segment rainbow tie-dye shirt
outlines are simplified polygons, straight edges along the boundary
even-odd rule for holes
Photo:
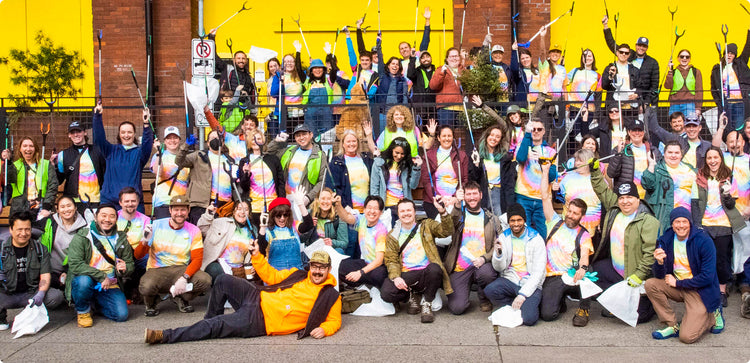
[[[149,256],[147,264],[147,269],[174,266],[181,266],[190,264],[191,251],[203,248],[203,241],[201,231],[194,225],[186,221],[180,230],[175,230],[169,225],[170,218],[163,218],[153,222],[153,231],[148,243],[149,247]]]
[[[580,256],[576,256],[574,261],[575,247],[575,242],[581,227],[579,226],[571,230],[565,223],[562,223],[558,230],[552,235],[548,237],[546,244],[547,255],[546,276],[558,276],[566,273],[574,264],[578,262]],[[581,253],[593,254],[594,250],[591,235],[585,230],[580,238],[580,249]],[[546,221],[546,229],[551,232],[555,225],[562,220],[556,212],[551,220]]]
[[[121,209],[118,213],[117,227],[118,231],[123,232],[127,229],[126,236],[127,239],[132,248],[135,249],[143,238],[144,227],[152,222],[149,217],[137,211],[135,213],[133,218],[129,221],[123,217],[123,212]]]
[[[501,180],[500,167],[500,163],[495,161],[492,159],[484,159],[484,166],[486,173],[488,183],[492,185],[496,185],[500,184]]]
[[[429,265],[429,260],[424,249],[421,238],[421,232],[418,230],[407,246],[403,249],[402,258],[402,272],[421,270],[425,268]],[[411,232],[411,230],[407,230],[401,229],[399,232],[399,246],[403,245]],[[412,228],[418,228],[416,226]]]
[[[36,183],[36,175],[38,166],[37,162],[29,165],[27,169],[27,176],[26,180],[27,188],[27,199],[30,201],[35,201],[38,197],[38,189]]]
[[[92,237],[91,242],[91,257],[89,261],[89,266],[106,274],[110,278],[115,279],[115,267],[107,261],[94,245],[93,241],[93,237],[97,238],[100,242],[108,256],[113,259],[118,258],[114,252],[114,248],[117,243],[117,235],[111,236],[105,236],[95,233],[92,228],[90,232]],[[110,285],[110,288],[115,288],[119,287],[115,284],[114,286]]]
[[[239,161],[247,155],[247,149],[248,151],[247,143],[238,136],[231,133],[232,130],[228,130],[225,135],[224,145],[227,147],[229,156],[234,160],[235,164],[239,164]]]
[[[237,169],[236,166],[230,164],[227,158],[223,155],[217,155],[212,152],[208,153],[210,164],[212,169],[211,190],[211,202],[215,199],[218,193],[218,200],[227,202],[231,200],[231,178],[236,178]],[[224,169],[224,165],[230,165],[232,174],[231,177]]]
[[[568,78],[570,94],[568,92],[568,101],[574,101],[583,102],[589,90],[597,90],[600,76],[595,70],[582,70],[575,68],[569,72],[567,76]],[[593,96],[589,101],[593,101]]]
[[[395,206],[398,202],[400,200],[404,198],[404,190],[398,172],[398,163],[393,162],[391,167],[388,172],[388,177],[386,185],[386,195],[385,206],[388,207]]]
[[[251,210],[257,213],[267,211],[268,206],[273,200],[277,198],[276,189],[271,169],[266,164],[259,155],[249,154],[250,172],[251,176],[250,181],[250,186]],[[266,208],[264,210],[264,196],[265,194]]]
[[[302,180],[303,176],[303,172],[310,157],[312,152],[312,148],[308,150],[304,150],[300,148],[297,148],[288,164],[288,175],[286,189],[286,194],[289,195],[295,192]]]
[[[357,216],[356,228],[358,232],[358,237],[362,260],[369,264],[375,260],[379,252],[385,252],[388,229],[380,220],[373,226],[369,227],[365,216],[361,214]]]
[[[159,170],[158,182],[155,186],[155,190],[152,199],[154,207],[169,205],[172,196],[181,195],[187,195],[188,183],[190,168],[182,168],[176,178],[166,181],[164,181],[173,177],[179,168],[175,162],[176,155],[166,150],[164,150],[161,160],[161,165],[159,168],[159,158],[157,154],[154,154],[151,160],[150,167],[151,171],[155,173]],[[169,192],[171,187],[171,193]]]
[[[450,150],[446,150],[441,147],[439,147],[436,154],[437,167],[434,171],[435,174],[436,190],[437,195],[446,196],[450,196],[454,195],[458,186],[458,179],[453,167],[452,160],[450,154]]]
[[[632,151],[634,159],[634,177],[633,181],[636,185],[639,193],[639,198],[645,198],[646,192],[641,183],[643,173],[648,167],[648,155],[645,143],[639,147],[632,145],[630,146],[630,150]]]
[[[692,270],[691,270],[687,254],[686,243],[687,239],[682,241],[678,240],[675,235],[673,247],[674,251],[674,256],[673,271],[676,279],[681,280],[689,279],[693,278]]]
[[[618,213],[612,225],[610,235],[610,250],[612,265],[616,272],[622,276],[624,276],[625,266],[625,232],[628,225],[632,222],[636,215],[636,212],[628,216],[621,213]]]
[[[721,187],[720,189],[721,183],[717,180],[712,178],[707,180],[707,195],[706,206],[702,221],[702,226],[708,226],[731,227],[731,224],[721,202]]]
[[[516,185],[515,192],[524,196],[535,199],[541,199],[541,184],[542,170],[538,160],[532,160],[530,157],[525,163],[518,165],[518,177]],[[555,154],[555,150],[548,146],[540,145],[538,146],[532,146],[531,150],[536,151],[542,157],[550,157]]]
[[[78,152],[80,153],[79,166],[78,189],[78,195],[81,196],[89,195],[91,204],[100,202],[100,187],[92,159],[91,159],[88,148],[78,148]],[[57,163],[57,170],[60,174],[64,172],[64,164],[63,157],[65,153],[63,152],[58,154]],[[77,197],[76,202],[80,201]]]
[[[562,97],[565,91],[565,86],[567,82],[567,76],[565,67],[561,65],[555,65],[555,74],[553,77],[550,71],[550,77],[549,84],[550,94],[554,97]]]
[[[454,270],[458,272],[466,270],[472,265],[473,260],[482,256],[486,253],[484,230],[484,225],[485,213],[481,208],[479,214],[474,214],[468,211],[465,214],[464,225],[459,253]]]
[[[696,182],[697,175],[686,163],[680,163],[678,167],[673,168],[667,165],[666,167],[669,174],[673,181],[674,199],[674,209],[681,206],[684,207],[689,211],[691,210],[691,199],[698,199],[698,190]]]
[[[733,180],[733,190],[737,193],[732,195],[732,196],[736,198],[736,208],[740,213],[744,213],[750,206],[750,155],[746,154],[734,157],[729,153],[725,151],[724,156],[725,163],[730,169],[734,165]]]
[[[728,99],[742,99],[742,93],[738,79],[736,74],[731,64],[727,64],[724,68],[723,74],[724,86],[724,90],[725,96],[728,91]]]
[[[364,202],[369,194],[369,173],[365,164],[362,158],[358,156],[352,157],[345,155],[345,163],[351,188],[351,197],[354,210],[355,209],[361,213],[364,211]]]
[[[584,176],[574,171],[566,174],[562,179],[560,183],[560,192],[564,195],[566,207],[571,200],[578,198],[582,200],[587,204],[586,214],[582,218],[580,222],[588,231],[595,231],[601,220],[601,202],[594,191],[591,183],[591,179],[590,175]]]
[[[230,267],[235,268],[243,267],[246,254],[248,253],[251,239],[250,232],[248,227],[237,227],[234,232],[229,242],[228,242],[219,258],[225,261]]]
[[[700,140],[695,142],[688,140],[689,149],[688,150],[683,157],[682,161],[687,164],[691,167],[695,169],[697,164],[697,147],[701,144]]]
[[[508,268],[511,272],[515,273],[519,280],[519,281],[523,282],[524,280],[529,274],[526,263],[525,248],[526,240],[516,237],[511,233],[512,254],[510,266]],[[523,236],[529,231],[526,231]],[[525,228],[529,228],[528,226]]]

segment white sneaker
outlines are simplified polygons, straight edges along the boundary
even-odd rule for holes
[[[4,331],[9,329],[10,327],[10,325],[6,322],[4,323],[0,323],[0,331]]]

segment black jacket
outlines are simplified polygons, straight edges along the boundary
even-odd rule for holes
[[[412,91],[412,102],[417,104],[422,103],[435,103],[436,97],[429,87],[429,83],[435,70],[435,66],[433,64],[426,67],[420,64],[419,66],[415,66],[417,59],[416,57],[411,57],[408,65],[407,74],[407,78],[413,82]]]
[[[617,102],[614,98],[615,91],[617,90],[615,82],[615,79],[610,79],[609,74],[610,68],[614,67],[616,76],[618,72],[615,63],[611,63],[603,70],[601,81],[602,89],[607,91],[605,102],[608,110],[612,104],[616,106]],[[635,88],[639,97],[643,97],[641,91],[637,88],[637,84],[640,72],[641,71],[632,64],[628,64],[628,71],[631,88]]]
[[[104,180],[104,173],[106,169],[106,160],[97,146],[86,144],[80,147],[73,145],[61,152],[63,163],[63,168],[62,173],[55,164],[59,184],[65,183],[63,195],[75,198],[79,198],[78,191],[78,187],[80,168],[80,159],[82,154],[87,151],[92,161],[100,189]]]
[[[617,153],[609,162],[606,172],[607,176],[613,180],[613,185],[617,185],[623,182],[632,182],[634,179],[635,162],[632,150],[632,145],[630,144],[622,151]],[[655,160],[661,160],[661,152],[646,141],[646,146],[647,152],[653,151]]]
[[[515,185],[517,177],[517,163],[514,159],[512,153],[507,153],[500,159],[501,188],[502,192],[501,201],[501,207],[502,211],[492,211],[495,215],[499,216],[507,210],[508,206],[514,204],[516,200],[515,195]],[[484,160],[480,158],[480,162],[479,167],[475,166],[473,162],[469,162],[469,179],[476,181],[480,184],[482,193],[482,207],[491,211],[489,189],[487,177],[484,171]]]
[[[644,104],[648,105],[655,104],[658,100],[658,95],[660,78],[659,77],[659,63],[652,57],[645,54],[641,65],[639,74],[636,83],[631,83],[636,89]],[[604,29],[605,40],[609,49],[616,55],[617,45],[612,35],[611,29]],[[628,60],[632,63],[637,57],[636,51],[632,51]]]
[[[733,69],[738,79],[743,95],[743,99],[746,98],[746,94],[750,91],[750,69],[748,66],[748,62],[750,59],[750,30],[748,30],[746,42],[741,54],[736,57],[732,64]],[[711,92],[713,100],[719,108],[719,113],[723,112],[721,100],[721,88],[722,90],[721,80],[720,65],[716,64],[712,69],[711,76]]]
[[[286,197],[284,174],[278,157],[272,154],[264,154],[262,160],[272,172],[275,190],[277,197]],[[239,161],[239,186],[242,190],[243,198],[248,198],[251,185],[251,180],[252,174],[244,172],[243,169],[244,165],[249,162],[249,158],[246,156]],[[250,211],[254,213],[259,213],[263,211]]]

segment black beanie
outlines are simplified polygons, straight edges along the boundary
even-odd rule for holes
[[[524,208],[520,204],[516,203],[509,206],[507,211],[507,215],[508,221],[514,216],[520,216],[524,219],[524,223],[527,219],[526,212]]]

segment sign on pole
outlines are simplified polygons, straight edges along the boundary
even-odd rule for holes
[[[193,77],[200,76],[204,76],[213,77],[215,72],[215,41],[208,39],[193,38],[192,41],[192,71]]]

